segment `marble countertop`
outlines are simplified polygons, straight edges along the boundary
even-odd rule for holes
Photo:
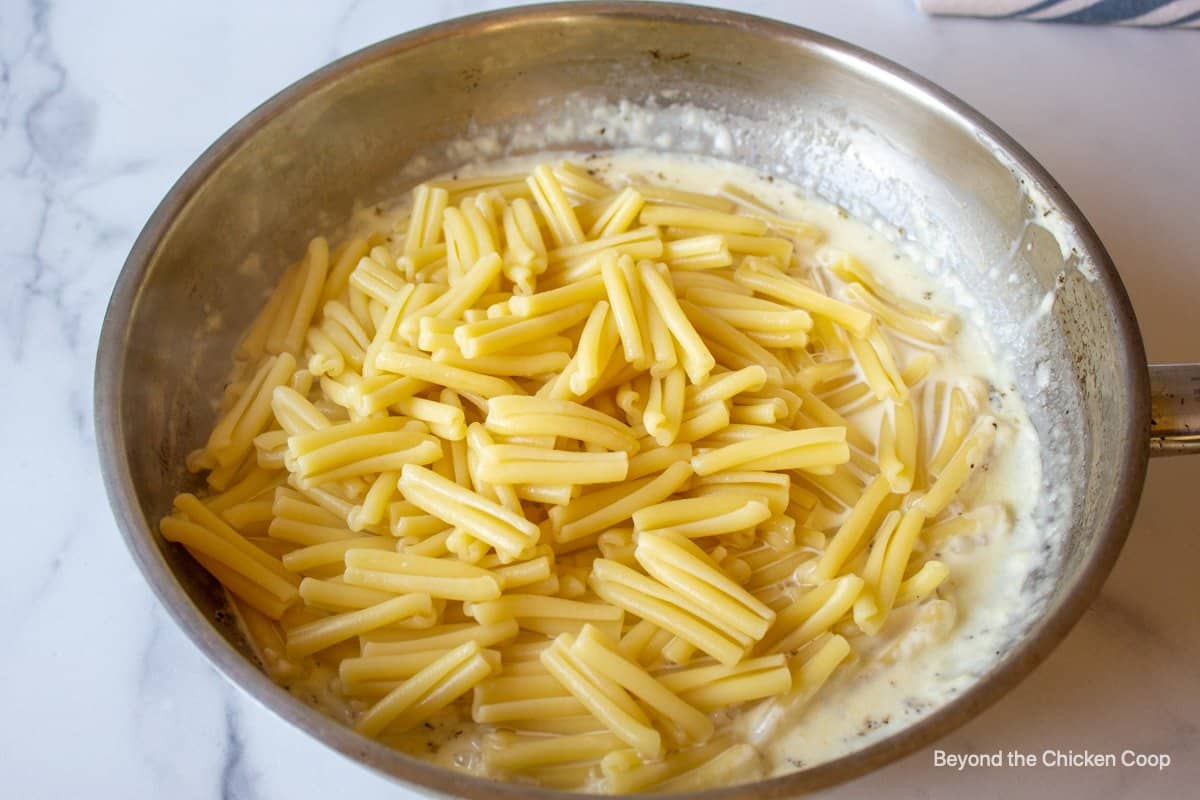
[[[410,797],[406,791],[321,747],[225,683],[159,608],[119,539],[100,483],[91,424],[92,370],[97,337],[109,292],[134,237],[168,187],[205,146],[261,100],[329,60],[406,29],[504,3],[448,0],[413,3],[355,0],[299,4],[292,0],[181,2],[6,0],[0,6],[0,356],[12,383],[0,401],[6,548],[0,567],[0,606],[8,619],[0,668],[0,784],[12,798],[143,798]],[[1200,34],[925,18],[904,0],[803,3],[761,0],[727,5],[805,25],[880,52],[945,86],[995,120],[1034,153],[1065,186],[1091,219],[1122,271],[1155,361],[1200,359],[1194,307],[1200,292],[1200,166],[1195,143],[1200,124]],[[1200,458],[1154,461],[1133,534],[1099,601],[1049,660],[1005,699],[936,746],[949,752],[1134,751],[1170,754],[1170,768],[936,768],[931,747],[828,796],[1174,798],[1194,795],[1200,774],[1200,542],[1189,495],[1200,483]]]

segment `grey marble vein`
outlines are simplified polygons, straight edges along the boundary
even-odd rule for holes
[[[254,789],[254,776],[245,757],[245,748],[239,724],[240,714],[237,709],[236,698],[230,698],[226,703],[224,716],[225,738],[224,754],[220,777],[220,796],[222,800],[253,800],[256,796]]]

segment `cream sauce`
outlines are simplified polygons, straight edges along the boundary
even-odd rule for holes
[[[731,729],[759,746],[772,774],[781,774],[849,754],[922,718],[967,688],[996,662],[1007,642],[1006,629],[1027,610],[1017,602],[1018,589],[1036,564],[1041,540],[1033,519],[1041,472],[1038,439],[1017,394],[1010,370],[998,358],[972,302],[955,282],[934,279],[924,267],[918,245],[882,225],[871,226],[777,178],[707,157],[632,150],[592,154],[543,154],[463,167],[455,176],[515,172],[567,155],[612,184],[645,182],[709,194],[730,183],[764,201],[778,215],[818,226],[825,238],[814,250],[797,249],[800,258],[819,259],[822,248],[836,248],[856,256],[889,289],[909,302],[958,314],[962,328],[951,344],[938,350],[939,363],[930,377],[950,381],[978,378],[983,403],[1002,425],[986,470],[979,471],[960,497],[961,505],[974,510],[981,523],[976,533],[948,538],[933,553],[950,567],[950,580],[937,592],[940,599],[898,609],[878,636],[852,638],[852,658],[799,714],[787,719],[781,730],[756,730],[754,713],[731,719]],[[442,764],[475,773],[483,771],[471,721],[445,716],[388,741],[391,745]],[[336,672],[320,667],[290,686],[295,694],[347,721],[354,710],[336,696]],[[350,229],[387,229],[406,209],[403,205],[365,208],[350,224]],[[864,431],[878,430],[878,418],[870,410],[856,420]]]
[[[981,321],[966,311],[960,289],[934,280],[920,265],[920,252],[910,242],[898,243],[897,233],[866,225],[827,203],[813,201],[796,186],[740,166],[701,157],[631,151],[604,155],[586,163],[611,180],[639,179],[709,194],[722,184],[734,184],[769,204],[780,216],[812,223],[826,235],[822,244],[855,255],[887,288],[908,301],[959,314],[962,328],[950,346],[938,350],[940,363],[929,378],[956,381],[975,377],[984,383],[990,410],[1003,424],[989,463],[964,491],[963,506],[982,509],[978,531],[942,542],[934,554],[950,568],[950,579],[938,593],[953,603],[930,603],[898,609],[878,636],[853,639],[855,662],[839,669],[832,680],[783,731],[753,731],[754,714],[732,722],[762,749],[776,775],[845,755],[917,721],[963,691],[996,662],[1007,642],[1006,627],[1026,610],[1016,604],[1017,591],[1036,564],[1041,538],[1033,520],[1041,473],[1038,438],[1016,391],[1011,371],[996,358]],[[878,430],[878,419],[852,419],[865,431]]]

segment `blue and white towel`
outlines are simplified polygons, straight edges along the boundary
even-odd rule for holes
[[[1067,23],[1110,24],[1158,28],[1200,28],[1200,0],[917,0],[918,5],[925,13]]]

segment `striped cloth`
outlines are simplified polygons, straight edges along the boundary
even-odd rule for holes
[[[916,0],[918,7],[927,13],[1066,23],[1110,24],[1158,28],[1200,28],[1200,0]]]

